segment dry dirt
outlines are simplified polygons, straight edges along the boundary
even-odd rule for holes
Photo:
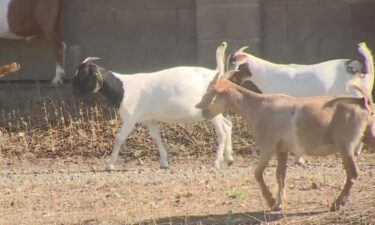
[[[150,159],[125,161],[123,157],[113,172],[103,171],[105,159],[78,156],[52,159],[16,159],[2,158],[0,171],[0,224],[260,224],[375,224],[375,153],[364,152],[356,159],[362,174],[352,191],[348,204],[338,212],[329,212],[328,208],[343,185],[345,175],[339,158],[332,156],[325,158],[307,158],[308,162],[302,166],[293,165],[291,156],[287,173],[287,203],[282,213],[274,213],[269,211],[262,197],[253,175],[253,171],[257,162],[257,155],[236,155],[236,164],[231,167],[225,167],[220,170],[213,169],[211,157],[172,157],[171,162],[172,167],[168,170],[160,170],[158,161]],[[265,173],[266,181],[275,191],[275,160],[271,162]]]

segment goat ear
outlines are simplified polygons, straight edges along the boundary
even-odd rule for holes
[[[223,79],[219,80],[214,86],[214,90],[218,93],[221,93],[228,89],[229,85],[227,81],[228,80],[221,80]]]
[[[247,59],[247,55],[244,53],[236,53],[233,58],[234,58],[234,60],[237,65],[245,63]]]
[[[88,57],[81,63],[89,63],[95,60],[101,59],[97,57]]]

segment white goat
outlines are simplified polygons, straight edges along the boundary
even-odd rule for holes
[[[100,92],[116,105],[118,106],[122,122],[122,127],[116,138],[114,148],[106,168],[113,171],[115,162],[118,160],[118,156],[121,146],[133,129],[137,122],[143,123],[148,127],[151,136],[157,144],[160,155],[160,168],[169,168],[168,161],[167,152],[163,144],[158,127],[158,122],[195,122],[205,120],[200,110],[194,106],[199,102],[217,71],[199,67],[176,67],[152,73],[141,73],[129,75],[125,75],[112,72],[102,68],[92,62],[95,58],[88,58],[77,67],[76,74],[73,81],[73,92],[77,96],[89,93],[95,93]],[[216,167],[220,167],[220,162],[224,157],[228,165],[233,164],[231,135],[232,123],[221,114],[211,119],[215,127],[218,143],[215,161],[214,163]],[[216,58],[223,58],[226,45],[218,48]],[[222,64],[217,67],[225,66]]]
[[[303,154],[315,156],[325,156],[329,154],[339,153],[342,159],[347,176],[346,182],[340,194],[332,204],[330,210],[333,211],[337,210],[346,203],[352,187],[358,176],[358,171],[353,157],[354,148],[360,141],[372,110],[372,102],[366,91],[361,88],[355,81],[350,81],[351,86],[363,94],[363,98],[347,96],[334,96],[296,97],[280,94],[259,94],[241,87],[225,79],[220,79],[216,76],[208,90],[197,107],[203,109],[202,113],[208,120],[228,110],[233,110],[240,114],[251,125],[254,138],[259,148],[259,162],[255,171],[255,177],[269,206],[274,210],[281,210],[285,193],[285,182],[288,153]],[[265,183],[263,177],[263,172],[273,154],[277,155],[278,164],[276,174],[279,188],[276,200]],[[231,71],[229,76],[236,76],[236,72]]]
[[[368,93],[372,92],[374,81],[374,74],[373,58],[371,53],[364,42],[358,45],[358,50],[363,61],[363,66],[357,61],[345,59],[337,59],[311,65],[305,65],[289,64],[289,65],[273,63],[243,52],[248,47],[243,47],[236,52],[230,57],[230,61],[234,62],[237,68],[241,67],[249,70],[248,80],[252,82],[259,88],[262,93],[270,94],[281,93],[297,97],[324,95],[350,94],[357,97],[359,93],[353,90],[347,90],[346,85],[348,81],[359,78],[361,86],[365,88]],[[356,146],[356,155],[360,153],[361,145]],[[297,156],[295,162],[303,163],[303,159]]]

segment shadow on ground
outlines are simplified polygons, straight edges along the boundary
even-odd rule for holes
[[[151,220],[140,221],[133,224],[139,224],[146,225],[151,224],[164,225],[175,224],[194,225],[198,224],[223,225],[252,225],[276,221],[287,218],[294,217],[310,216],[327,212],[327,211],[304,212],[294,213],[273,212],[267,211],[258,211],[256,212],[230,213],[215,215],[193,216],[180,216],[174,217],[153,219]]]

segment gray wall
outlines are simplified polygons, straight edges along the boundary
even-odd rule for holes
[[[312,63],[334,58],[355,57],[356,42],[365,40],[375,52],[375,0],[64,0],[63,29],[63,38],[68,47],[66,68],[68,77],[72,77],[75,66],[86,56],[102,57],[100,64],[118,72],[129,73],[140,71],[151,71],[177,65],[200,65],[210,67],[215,67],[214,52],[217,45],[223,40],[229,41],[230,47],[248,45],[252,53],[277,62]],[[8,79],[23,80],[49,80],[54,76],[55,70],[54,56],[48,44],[41,38],[28,42],[20,41],[0,40],[0,64],[16,61],[22,64],[23,69],[20,73],[8,77]]]

